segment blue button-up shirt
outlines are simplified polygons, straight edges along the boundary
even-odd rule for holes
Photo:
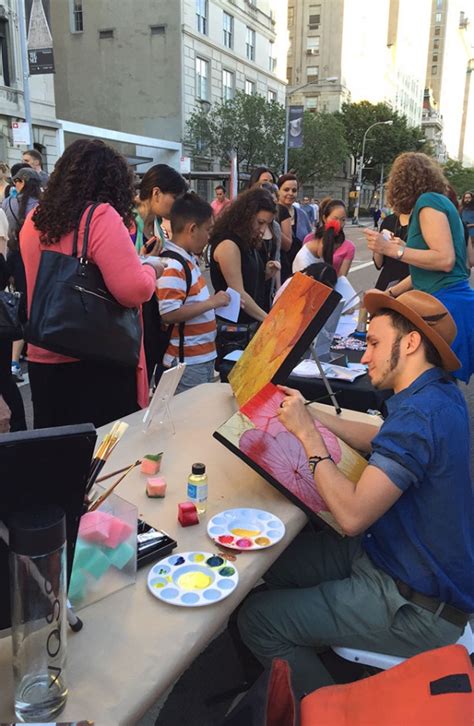
[[[373,441],[370,464],[382,470],[403,493],[394,505],[368,529],[363,539],[363,546],[374,564],[395,578],[399,578],[417,591],[440,599],[470,613],[474,612],[474,501],[470,471],[470,446],[469,417],[464,397],[455,384],[449,381],[440,369],[434,368],[423,373],[408,387],[387,401],[389,415]]]

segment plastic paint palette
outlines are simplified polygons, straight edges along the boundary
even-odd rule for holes
[[[172,555],[155,564],[149,572],[147,582],[148,588],[153,595],[163,601],[174,605],[186,607],[197,607],[211,604],[224,599],[234,591],[238,583],[238,573],[233,564],[229,564],[223,556],[204,552],[186,552]]]
[[[274,545],[282,539],[285,533],[285,526],[279,518],[268,512],[261,510],[248,508],[227,510],[212,517],[208,524],[207,531],[209,536],[217,543],[226,547],[238,550],[258,550]]]

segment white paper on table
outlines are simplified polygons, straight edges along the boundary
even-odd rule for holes
[[[347,309],[351,309],[361,304],[361,301],[359,295],[345,276],[343,276],[338,278],[337,282],[334,289],[341,295],[343,299],[347,304],[343,309],[343,315]]]
[[[356,330],[358,321],[358,316],[357,312],[350,315],[341,315],[335,333],[335,335],[342,337],[347,337]]]
[[[365,365],[359,364],[349,367],[340,366],[321,362],[321,365],[327,378],[349,382],[353,382],[358,377],[365,375],[367,369]],[[293,375],[305,377],[312,377],[321,378],[319,369],[315,361],[311,359],[307,359],[302,361],[292,372]]]
[[[229,287],[225,291],[230,297],[230,303],[226,306],[215,309],[215,313],[220,317],[224,318],[233,322],[237,322],[239,317],[240,309],[240,293],[233,289]]]

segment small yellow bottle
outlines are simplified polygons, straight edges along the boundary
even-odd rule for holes
[[[205,465],[201,463],[196,463],[192,465],[192,473],[188,476],[187,493],[187,499],[193,503],[194,503],[199,514],[205,513],[207,507],[208,489],[208,480]]]

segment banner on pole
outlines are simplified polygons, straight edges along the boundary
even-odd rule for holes
[[[45,74],[49,74],[54,73],[53,41],[50,29],[50,0],[25,0],[28,58],[30,75]]]
[[[304,106],[300,105],[289,106],[288,135],[288,148],[302,148],[304,143],[303,130],[303,122]]]
[[[28,123],[24,122],[12,121],[12,139],[14,145],[24,145],[31,146],[31,138],[30,127]]]

